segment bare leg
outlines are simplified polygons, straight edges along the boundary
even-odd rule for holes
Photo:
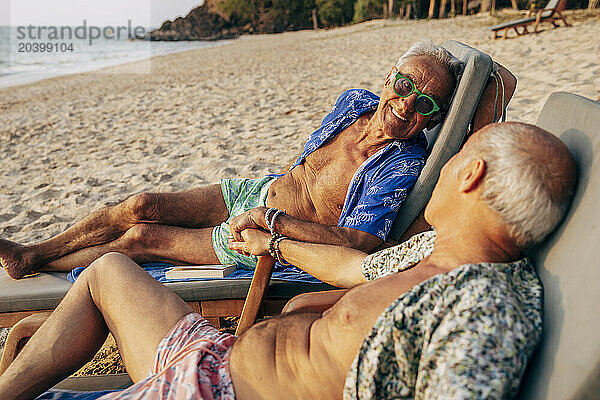
[[[212,245],[212,228],[193,229],[176,227],[157,224],[138,224],[129,229],[121,238],[109,243],[82,249],[55,260],[39,270],[69,271],[78,266],[86,266],[104,254],[111,252],[121,252],[139,263],[152,262],[165,262],[175,264],[191,264],[195,265],[216,264],[220,263]]]
[[[170,329],[184,316],[193,311],[180,298],[149,276],[130,259],[120,254],[110,253],[93,263],[79,278],[54,312],[32,337],[14,361],[0,378],[0,393],[7,399],[33,398],[76,370],[95,354],[110,331],[115,338],[127,370],[134,382],[143,379],[153,364],[157,346]],[[135,289],[135,296],[130,294]]]
[[[140,193],[115,206],[106,208],[93,213],[62,233],[53,238],[33,245],[23,246],[0,238],[0,262],[10,276],[18,279],[59,258],[84,248],[111,242],[119,238],[129,229],[137,223],[156,223],[184,227],[205,227],[214,226],[227,219],[228,213],[219,184],[177,193]]]

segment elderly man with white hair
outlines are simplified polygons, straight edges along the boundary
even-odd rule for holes
[[[109,331],[113,333],[134,385],[121,392],[105,394],[105,399],[179,398],[242,399],[358,398],[365,399],[400,398],[509,398],[515,394],[528,359],[541,336],[542,287],[531,264],[523,257],[524,249],[541,241],[556,226],[568,208],[576,178],[575,164],[568,150],[557,138],[532,124],[508,123],[487,126],[469,139],[462,150],[445,165],[424,215],[436,232],[419,235],[403,245],[370,255],[348,248],[283,239],[279,245],[281,256],[300,265],[314,264],[316,272],[338,269],[355,274],[358,285],[346,292],[305,294],[288,305],[286,311],[297,311],[261,322],[238,338],[210,327],[204,319],[127,257],[113,253],[103,256],[87,268],[61,303],[0,378],[0,392],[5,399],[31,399],[82,365],[98,349]],[[244,240],[229,243],[237,250],[265,255],[271,235],[259,229],[246,229],[241,234]],[[334,304],[324,312],[315,305]],[[42,399],[59,394],[46,393]]]

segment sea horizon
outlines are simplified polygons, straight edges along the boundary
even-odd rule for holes
[[[203,48],[214,47],[228,43],[231,40],[213,41],[161,41],[131,40],[126,32],[118,38],[107,38],[102,35],[98,38],[90,39],[87,34],[83,37],[68,36],[68,29],[63,37],[51,37],[45,30],[39,38],[36,26],[30,36],[26,26],[0,26],[0,88],[15,86],[37,82],[49,78],[85,72],[96,71],[104,68],[147,59],[158,56]],[[148,32],[156,28],[143,28],[137,31]],[[82,25],[69,26],[73,30]]]

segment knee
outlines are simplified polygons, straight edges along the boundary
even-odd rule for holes
[[[287,302],[281,312],[282,313],[287,313],[301,310],[310,304],[310,293],[303,293],[295,296]]]
[[[123,207],[127,213],[134,222],[147,221],[152,221],[156,219],[158,215],[158,195],[155,193],[144,192],[135,195],[129,198],[123,203],[122,202]]]
[[[114,287],[115,280],[122,280],[130,268],[135,265],[130,258],[123,254],[116,252],[108,252],[91,263],[81,274],[76,283],[80,281],[84,282],[88,287],[93,299],[100,291],[101,287]]]
[[[151,224],[137,224],[130,227],[119,240],[119,248],[125,249],[128,254],[134,254],[136,250],[144,250],[150,248],[156,247],[158,244],[156,240],[158,227]]]
[[[129,257],[121,253],[115,252],[110,252],[103,255],[94,261],[83,271],[82,275],[86,274],[89,279],[93,276],[114,275],[117,271],[115,270],[121,269],[123,265],[125,265],[131,261]]]

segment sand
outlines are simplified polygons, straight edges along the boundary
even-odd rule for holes
[[[258,177],[277,170],[298,154],[308,133],[315,129],[343,90],[351,88],[365,88],[378,93],[387,73],[406,48],[415,41],[426,38],[439,41],[455,39],[482,50],[510,69],[519,79],[518,88],[509,108],[509,120],[534,122],[549,94],[563,89],[596,99],[600,94],[600,13],[567,12],[572,28],[548,29],[541,33],[508,40],[492,40],[487,28],[499,21],[487,15],[428,21],[376,21],[325,31],[309,31],[242,37],[223,46],[174,54],[94,72],[67,76],[0,90],[0,237],[28,244],[58,233],[93,210],[122,201],[132,194],[144,191],[178,191],[217,182],[224,177]],[[508,11],[502,18],[519,18],[517,14]]]
[[[573,28],[550,29],[542,33],[509,40],[492,40],[486,28],[496,21],[487,15],[428,21],[374,21],[348,27],[319,32],[305,31],[271,35],[246,36],[221,47],[191,51],[89,73],[66,76],[0,90],[0,164],[2,168],[0,184],[0,237],[24,243],[30,243],[60,232],[89,212],[142,191],[177,191],[217,182],[223,177],[256,177],[275,171],[298,154],[308,133],[315,129],[342,91],[349,88],[366,88],[378,93],[387,73],[398,57],[412,43],[423,38],[459,40],[484,51],[509,68],[519,79],[517,91],[509,108],[509,119],[533,123],[549,93],[559,90],[568,90],[596,100],[600,94],[600,40],[600,16],[583,19],[571,17]],[[136,74],[130,71],[147,68],[150,61],[152,73]]]

